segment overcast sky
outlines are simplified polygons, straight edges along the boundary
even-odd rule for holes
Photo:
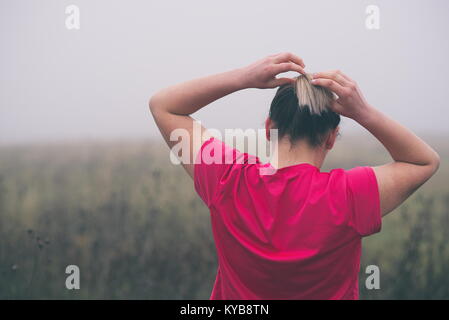
[[[308,72],[339,68],[356,80],[372,104],[414,130],[449,134],[448,108],[449,44],[449,0],[414,1],[384,0],[275,1],[209,0],[170,1],[52,0],[0,0],[0,143],[74,139],[156,137],[159,133],[148,111],[147,103],[152,93],[161,88],[177,82],[246,65],[269,54],[290,50],[304,58]],[[251,89],[236,93],[216,102],[195,114],[206,126],[216,128],[260,128],[275,91]],[[380,8],[380,30],[369,30],[365,25],[366,7],[373,4]],[[66,29],[66,6],[74,4],[80,9],[80,30]],[[349,120],[344,120],[342,131],[360,130]]]

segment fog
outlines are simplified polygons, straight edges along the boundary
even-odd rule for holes
[[[48,0],[42,1],[2,0],[0,14],[0,144],[42,141],[64,141],[70,139],[103,139],[160,137],[157,128],[148,111],[148,98],[160,88],[178,82],[243,66],[272,53],[291,51],[303,58],[309,72],[340,69],[358,82],[369,102],[415,131],[448,134],[448,111],[449,1],[373,1],[350,0],[308,1],[172,1]],[[206,126],[216,128],[260,128],[264,122],[274,90],[249,89],[229,95],[193,115]],[[379,6],[380,29],[369,30],[364,23],[368,15],[365,11],[368,5]],[[76,5],[80,12],[80,30],[66,28],[67,5]],[[349,119],[344,119],[342,132],[354,132],[361,129]]]

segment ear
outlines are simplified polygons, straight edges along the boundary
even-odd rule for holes
[[[266,138],[269,142],[270,140],[270,130],[272,127],[272,122],[270,118],[268,117],[265,121]]]
[[[338,126],[333,130],[331,131],[326,140],[325,145],[325,146],[327,150],[331,150],[333,147],[335,143],[336,137],[338,136],[339,130],[339,126]]]

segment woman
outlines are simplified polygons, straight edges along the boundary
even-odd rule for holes
[[[290,52],[272,55],[245,67],[172,86],[157,93],[150,99],[150,109],[161,132],[169,146],[173,147],[178,141],[170,141],[170,132],[183,127],[190,134],[189,161],[184,161],[183,166],[193,179],[196,190],[210,210],[219,266],[211,299],[357,299],[361,249],[361,238],[381,231],[381,218],[396,208],[436,172],[439,166],[439,156],[433,149],[409,130],[367,103],[355,82],[339,71],[320,72],[311,76],[305,73],[303,60]],[[267,140],[271,129],[277,129],[278,134],[276,140],[277,163],[262,164],[257,157],[237,151],[211,135],[201,126],[202,137],[200,143],[194,141],[192,113],[230,93],[247,88],[272,88],[279,87],[271,105],[269,116],[266,122]],[[338,131],[340,115],[353,119],[370,132],[386,147],[393,161],[384,165],[373,167],[357,167],[350,170],[336,169],[326,172],[319,171],[327,153],[333,147]],[[279,74],[288,71],[298,72],[302,75],[294,79],[275,77]],[[200,160],[211,155],[222,160],[227,157],[233,161],[204,162]],[[275,169],[272,175],[261,174],[261,168]]]

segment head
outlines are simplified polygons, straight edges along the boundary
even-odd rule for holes
[[[327,151],[333,147],[339,128],[340,116],[329,108],[334,98],[333,93],[326,88],[311,84],[311,75],[302,75],[297,77],[295,82],[291,84],[286,84],[279,87],[272,101],[268,118],[266,122],[267,138],[270,140],[269,129],[278,129],[278,140],[290,143],[293,147],[299,143],[306,143],[310,149],[321,149]]]

